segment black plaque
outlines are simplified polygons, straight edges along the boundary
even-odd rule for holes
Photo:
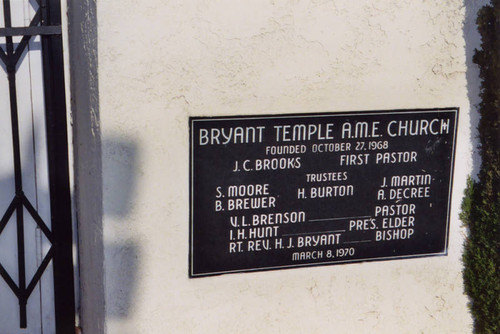
[[[190,119],[190,277],[227,273],[375,260],[397,259],[447,254],[450,201],[458,108],[443,109],[352,112],[313,114],[222,117],[194,117]]]

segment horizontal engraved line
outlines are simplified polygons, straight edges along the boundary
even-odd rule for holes
[[[372,216],[360,216],[356,217],[346,217],[330,218],[314,219],[310,219],[309,222],[325,221],[340,220],[354,219],[363,218],[369,218]]]
[[[283,236],[288,236],[301,235],[318,234],[329,233],[346,232],[346,230],[335,230],[333,231],[329,231],[311,232],[300,233],[288,234],[283,234]]]
[[[359,241],[349,241],[343,243],[345,244],[359,243],[363,243],[372,242],[372,240],[363,240]]]

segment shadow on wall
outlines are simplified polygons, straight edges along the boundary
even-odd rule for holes
[[[473,162],[471,174],[474,178],[478,174],[481,162],[478,150],[479,143],[477,129],[479,121],[479,114],[477,110],[481,100],[479,95],[480,89],[479,68],[472,60],[474,55],[475,49],[480,48],[480,36],[477,30],[476,20],[477,18],[477,13],[479,9],[491,1],[486,0],[465,0],[465,20],[463,30],[465,45],[465,50],[467,73],[466,71],[467,91],[468,97],[470,104],[470,109],[469,124],[473,149]]]
[[[126,318],[130,316],[137,291],[137,283],[140,258],[140,245],[130,231],[129,216],[135,200],[138,147],[134,141],[121,138],[103,138],[98,153],[94,152],[90,159],[100,159],[101,151],[105,159],[99,167],[103,169],[77,177],[79,222],[79,241],[81,289],[81,324],[84,331],[102,334],[106,317]],[[74,168],[85,172],[88,161],[77,155]],[[97,205],[101,205],[102,212],[100,217]],[[86,177],[91,177],[90,187]],[[94,205],[88,205],[88,201],[94,201]],[[94,172],[100,177],[92,177]],[[86,224],[89,220],[94,224]],[[98,319],[98,324],[92,321]],[[97,163],[93,161],[90,165]]]
[[[137,275],[139,256],[139,248],[137,242],[131,240],[120,244],[106,245],[107,266],[105,270],[107,273],[107,280],[108,284],[106,294],[107,298],[106,302],[108,311],[107,316],[122,318],[127,318],[130,314],[133,307],[133,302],[136,291],[137,283]]]
[[[107,224],[111,226],[109,230],[114,231],[115,235],[107,235],[105,243],[106,300],[107,316],[126,318],[130,313],[136,291],[138,264],[140,257],[140,245],[131,233],[127,219],[134,204],[136,181],[138,150],[138,145],[134,141],[116,138],[104,138],[102,147],[106,159],[103,163],[104,185],[104,216]],[[116,237],[122,242],[116,243],[112,241]]]
[[[103,149],[103,155],[106,156],[106,160],[103,164],[104,170],[106,177],[104,181],[104,190],[107,194],[112,196],[105,199],[104,214],[119,218],[124,218],[128,215],[133,204],[136,178],[135,179],[137,158],[138,152],[138,145],[131,140],[116,138],[105,138],[102,143]]]

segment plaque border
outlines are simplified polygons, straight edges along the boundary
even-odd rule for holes
[[[332,111],[304,113],[305,112],[280,114],[276,113],[241,115],[190,116],[189,119],[189,257],[188,261],[189,269],[189,278],[197,278],[215,276],[226,274],[239,273],[246,273],[264,271],[310,267],[329,266],[338,264],[359,263],[367,262],[412,259],[428,257],[444,256],[448,255],[450,220],[454,175],[457,138],[460,108],[458,107],[449,107],[445,108],[429,108],[366,110],[356,111]],[[193,216],[194,202],[193,197],[194,191],[193,187],[194,165],[194,130],[193,132],[194,122],[213,121],[236,120],[269,119],[298,118],[344,116],[354,115],[359,116],[367,115],[436,113],[437,112],[451,112],[455,114],[455,118],[452,147],[451,151],[450,172],[448,191],[446,225],[444,248],[442,252],[380,257],[334,261],[326,261],[315,263],[306,263],[290,265],[283,265],[241,269],[212,272],[194,273],[194,267],[193,258],[194,254],[193,233],[194,226]]]

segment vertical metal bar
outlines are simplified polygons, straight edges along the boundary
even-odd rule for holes
[[[49,185],[51,204],[51,211],[52,233],[55,241],[53,262],[54,274],[54,292],[56,323],[56,333],[72,333],[75,329],[75,308],[74,285],[72,251],[72,226],[71,203],[69,181],[69,169],[66,112],[64,74],[62,39],[61,35],[41,36],[42,42],[42,51],[46,109],[47,141],[49,176]],[[42,16],[42,25],[61,25],[61,9],[59,0],[41,0]]]
[[[4,19],[5,27],[9,28],[12,27],[11,18],[10,0],[5,0],[3,1],[4,13]]]
[[[11,119],[12,131],[13,147],[14,163],[15,185],[16,196],[22,195],[22,175],[20,151],[19,126],[18,113],[17,100],[16,77],[16,65],[11,63],[10,55],[8,59],[7,69],[9,86],[9,93],[11,109]],[[12,41],[7,41],[7,48],[8,50],[12,48]]]
[[[26,308],[27,306],[26,285],[25,257],[24,230],[23,208],[22,204],[16,208],[17,226],[18,257],[19,288],[20,294],[19,298],[20,314],[20,328],[27,328],[27,312]]]
[[[20,151],[19,128],[16,83],[16,64],[13,60],[14,56],[14,46],[12,36],[7,36],[6,40],[7,62],[6,66],[8,75],[10,104],[13,147],[13,152],[15,184],[16,197],[21,198],[23,193],[22,186],[22,173]],[[27,323],[26,306],[27,302],[25,293],[26,287],[25,253],[24,232],[23,206],[20,200],[16,207],[17,244],[18,252],[18,286],[20,293],[19,299],[20,315],[20,328],[27,328]],[[4,0],[3,6],[4,8],[4,20],[6,28],[12,26],[10,0]]]
[[[21,199],[23,195],[22,182],[22,173],[20,153],[19,125],[18,120],[17,98],[16,83],[16,78],[15,74],[16,68],[15,64],[11,64],[10,60],[7,66],[11,109],[12,136],[13,142],[14,163],[15,185],[16,197]],[[24,233],[24,229],[23,206],[22,201],[18,201],[16,209],[17,236],[18,250],[18,265],[19,287],[20,291],[24,291],[26,286],[25,269],[25,256]],[[21,328],[26,328],[27,324],[26,315],[26,302],[25,298],[19,298],[20,308],[20,324]],[[12,37],[11,40],[7,42],[7,49],[12,50]],[[11,58],[9,53],[8,59]]]
[[[14,52],[14,47],[12,37],[8,36],[6,40],[7,62],[6,66],[8,75],[11,118],[14,162],[15,186],[16,195],[19,195],[22,191],[22,182],[20,150],[19,130],[16,83],[16,64],[12,61]],[[4,2],[4,18],[6,27],[11,27],[11,20],[10,1],[6,0]]]

